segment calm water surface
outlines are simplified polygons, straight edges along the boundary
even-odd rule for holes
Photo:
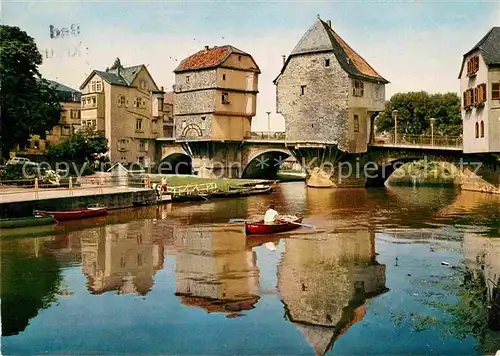
[[[68,223],[21,232],[24,236],[1,239],[1,272],[2,354],[110,354],[145,355],[164,354],[209,355],[402,355],[471,355],[495,352],[500,346],[499,295],[496,289],[500,276],[500,196],[443,189],[390,188],[373,190],[354,189],[336,191],[305,188],[301,182],[283,184],[271,195],[112,212],[108,217]],[[288,234],[246,238],[241,224],[226,224],[230,218],[244,218],[263,213],[271,201],[280,213],[304,215],[304,223],[315,224],[316,230],[301,228]]]

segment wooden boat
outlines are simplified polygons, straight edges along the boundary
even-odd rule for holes
[[[47,211],[35,210],[34,213],[39,215],[46,216],[52,215],[55,219],[59,221],[70,220],[102,216],[107,214],[107,207],[96,206],[95,207],[91,207],[80,209],[67,210],[53,211]]]
[[[16,228],[47,225],[55,223],[56,221],[52,215],[40,216],[39,214],[38,216],[26,217],[16,218],[0,219],[0,229]]]
[[[292,230],[301,226],[296,224],[302,222],[302,217],[290,217],[287,221],[283,220],[279,220],[273,224],[266,223],[262,220],[259,221],[245,222],[245,231],[246,235],[256,235],[271,234],[283,232]]]

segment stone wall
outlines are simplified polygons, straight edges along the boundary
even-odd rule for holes
[[[175,95],[174,116],[189,114],[215,112],[216,89],[208,89],[206,90],[195,91],[189,92],[176,92]]]
[[[347,74],[342,69],[333,53],[317,53],[294,56],[290,58],[285,70],[277,81],[277,110],[285,117],[286,131],[286,137],[288,141],[321,141],[333,143],[338,143],[340,150],[348,151],[348,101],[350,82]],[[325,67],[325,60],[329,59],[329,67]]]
[[[67,210],[83,208],[93,204],[101,204],[105,206],[109,209],[119,209],[133,207],[135,202],[146,202],[156,200],[156,194],[154,190],[144,190],[140,191],[136,191],[116,193],[68,197],[52,199],[44,199],[19,202],[5,203],[0,204],[0,217],[14,217],[33,216],[33,210]]]
[[[175,93],[183,92],[193,90],[212,88],[216,88],[217,76],[216,69],[209,70],[204,70],[184,72],[176,73],[175,78]],[[177,109],[177,98],[175,104],[175,109]]]
[[[174,118],[175,126],[175,137],[180,140],[187,139],[191,140],[208,139],[212,138],[212,128],[213,114],[195,114],[193,115],[178,116]]]

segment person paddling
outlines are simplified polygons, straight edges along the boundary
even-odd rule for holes
[[[270,205],[264,216],[264,223],[268,224],[272,224],[275,223],[278,218],[279,215],[277,211],[275,210],[274,209],[274,205]]]

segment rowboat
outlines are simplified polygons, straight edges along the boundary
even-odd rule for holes
[[[52,215],[48,215],[46,216],[40,216],[26,217],[16,218],[0,219],[0,229],[15,228],[34,226],[48,225],[57,222]]]
[[[257,221],[245,222],[245,231],[246,235],[256,235],[271,234],[283,232],[292,230],[301,226],[299,225],[302,221],[302,217],[293,216],[284,220],[279,220],[272,224],[266,223],[262,220]]]
[[[107,207],[88,207],[88,208],[68,210],[52,211],[47,211],[35,210],[34,213],[44,216],[48,216],[52,215],[55,219],[59,221],[70,220],[102,216],[107,214]]]

